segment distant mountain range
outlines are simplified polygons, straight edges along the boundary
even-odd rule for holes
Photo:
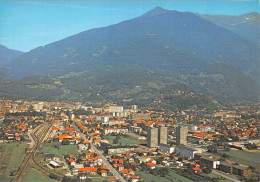
[[[0,45],[0,67],[7,65],[9,63],[23,54],[25,53],[20,51],[9,49],[6,47],[2,45]]]
[[[235,16],[215,15],[198,15],[216,24],[234,32],[256,43],[260,46],[260,14],[253,12],[254,13],[244,14],[239,16]]]
[[[188,106],[206,106],[219,104],[225,101],[259,100],[259,83],[260,49],[258,44],[259,32],[251,29],[259,26],[259,14],[255,13],[234,17],[226,16],[202,15],[186,12],[170,11],[158,7],[137,18],[102,28],[92,29],[36,49],[22,55],[1,69],[8,75],[22,80],[2,83],[0,87],[0,95],[34,99],[42,99],[46,97],[61,100],[75,100],[80,99],[91,100],[116,100],[131,99],[142,104],[158,104],[164,106],[186,107],[184,103]],[[16,88],[18,84],[24,94],[6,92],[9,88]],[[34,94],[26,95],[34,90],[38,90]],[[48,83],[41,83],[47,79]],[[22,90],[28,90],[25,94]]]

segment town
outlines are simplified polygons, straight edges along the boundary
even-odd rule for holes
[[[162,111],[145,108],[130,104],[122,106],[114,103],[48,102],[30,101],[17,101],[0,98],[0,144],[1,158],[0,177],[1,181],[72,181],[128,181],[132,182],[147,181],[260,181],[260,135],[259,108],[257,104],[248,105],[244,104],[231,105],[230,107],[218,107],[218,109]]]

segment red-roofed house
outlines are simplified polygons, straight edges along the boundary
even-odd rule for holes
[[[196,167],[191,170],[195,171],[193,172],[196,173],[203,171],[198,167]]]
[[[155,166],[157,166],[153,163],[149,162],[148,164],[147,162],[147,167],[151,169],[155,169]]]

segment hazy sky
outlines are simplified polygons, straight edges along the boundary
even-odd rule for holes
[[[37,47],[42,46],[92,28],[96,28],[110,25],[139,16],[152,9],[157,6],[160,6],[166,9],[172,10],[196,12],[199,13],[208,14],[238,15],[255,11],[256,12],[260,13],[259,0],[172,0],[100,0],[77,0],[72,1],[66,0],[53,1],[33,0],[29,1],[21,0],[17,1],[5,0],[0,0],[0,44],[13,49],[24,51],[28,51]]]

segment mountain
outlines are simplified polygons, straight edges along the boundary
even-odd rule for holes
[[[183,81],[175,78],[171,75],[163,73],[159,73],[141,68],[126,68],[124,69],[112,72],[108,71],[98,75],[91,76],[86,73],[81,73],[77,75],[66,75],[61,77],[53,78],[46,76],[40,76],[34,75],[25,77],[19,80],[2,82],[0,85],[0,95],[12,99],[38,100],[47,101],[72,101],[111,102],[115,102],[119,104],[137,104],[140,106],[152,106],[156,108],[173,109],[185,109],[196,106],[198,108],[205,108],[214,107],[220,104],[209,96],[193,89]]]
[[[2,45],[0,45],[0,67],[4,66],[11,62],[13,60],[17,58],[23,54],[24,54],[23,52],[15,50],[9,49],[6,47]]]
[[[245,14],[239,16],[235,16],[215,15],[199,15],[204,18],[206,18],[205,19],[234,32],[260,45],[260,14],[256,12]]]
[[[34,75],[25,77],[19,80],[7,81],[0,81],[0,95],[12,99],[38,100],[47,101],[69,101],[114,102],[121,104],[137,104],[140,106],[151,106],[166,109],[180,109],[199,108],[206,108],[215,107],[221,105],[225,105],[229,102],[248,101],[254,101],[259,99],[259,88],[254,80],[245,75],[238,70],[221,63],[217,63],[208,66],[204,71],[195,73],[188,73],[175,77],[170,74],[164,73],[159,73],[155,71],[137,67],[127,68],[115,71],[105,71],[101,74],[91,75],[85,72],[74,74],[69,74],[54,78],[47,76],[42,76]]]
[[[3,81],[10,80],[10,78],[9,75],[8,77],[6,73],[0,70],[0,82]]]
[[[253,79],[249,76],[235,68],[222,63],[216,63],[214,64],[210,64],[205,70],[195,74],[185,74],[182,80],[186,82],[189,86],[201,92],[209,94],[213,98],[218,100],[235,101],[233,102],[239,101],[259,99],[259,90],[260,92],[259,82]]]
[[[258,74],[260,49],[255,44],[236,34],[202,18],[192,13],[187,12],[169,11],[157,7],[142,16],[113,25],[106,27],[89,30],[67,38],[33,50],[24,54],[15,60],[8,64],[8,69],[4,70],[9,74],[19,78],[34,74],[58,76],[72,72],[78,72],[87,71],[90,73],[100,73],[105,70],[119,70],[130,65],[135,65],[159,71],[165,71],[174,75],[185,72],[189,72],[199,70],[206,67],[210,63],[224,63],[249,74],[254,73]]]
[[[37,48],[21,56],[8,64],[3,70],[10,76],[15,76],[19,80],[2,81],[0,85],[0,96],[16,99],[22,99],[56,101],[84,101],[103,102],[110,101],[123,104],[124,99],[142,106],[147,105],[166,109],[171,108],[205,108],[218,106],[229,102],[252,101],[258,101],[260,92],[259,85],[259,64],[260,50],[257,44],[236,33],[193,13],[186,12],[170,11],[158,7],[139,17],[106,27],[89,30],[42,47]]]

